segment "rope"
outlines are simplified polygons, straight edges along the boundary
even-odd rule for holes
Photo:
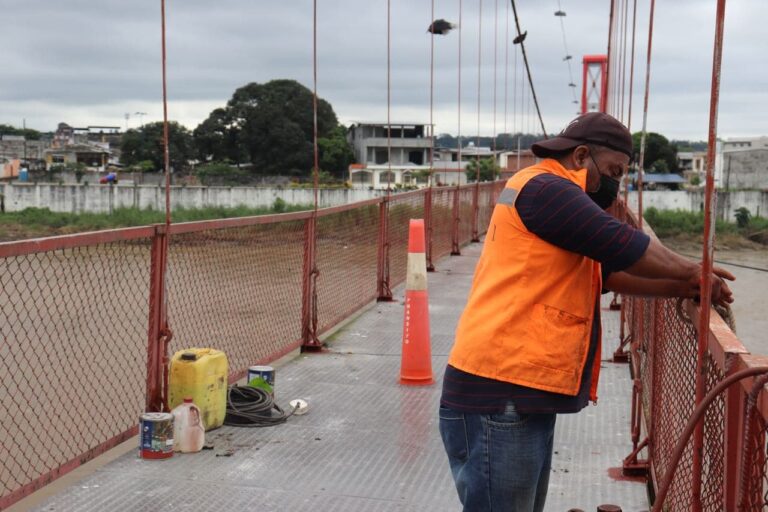
[[[246,427],[262,427],[273,426],[284,423],[289,417],[293,415],[298,407],[293,408],[290,412],[286,413],[275,403],[269,393],[261,389],[245,386],[231,386],[228,391],[226,411],[224,424],[229,426]]]

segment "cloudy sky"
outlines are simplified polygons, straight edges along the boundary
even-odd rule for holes
[[[61,120],[75,126],[101,125],[137,127],[140,122],[161,120],[160,0],[0,0],[3,17],[0,57],[0,123],[50,130]],[[288,77],[312,87],[312,0],[168,0],[167,16],[169,116],[192,129],[216,107],[223,106],[237,86]],[[706,139],[716,0],[659,0],[656,9],[648,128],[673,138]],[[387,120],[387,0],[318,0],[318,95],[330,101],[342,122]],[[514,129],[539,130],[521,95],[520,70],[514,67],[515,50],[511,49],[505,66],[508,1],[483,0],[481,20],[478,0],[463,0],[462,21],[461,133],[470,136],[478,132],[478,33],[482,21],[480,92],[480,132],[485,136],[495,132]],[[730,0],[727,6],[719,131],[722,137],[768,135],[768,37],[764,34],[768,10],[767,0]],[[431,0],[391,0],[391,121],[429,122],[430,38],[425,31],[430,21]],[[522,29],[527,31],[526,48],[547,132],[558,132],[575,113],[561,31],[557,0],[517,0]],[[581,56],[606,52],[610,0],[561,0],[574,80],[581,88]],[[456,133],[458,126],[458,31],[435,40],[434,118],[437,131]],[[641,127],[649,0],[638,0],[637,49],[632,129]],[[436,17],[459,22],[459,0],[435,0]],[[494,68],[494,26],[497,22],[496,63]],[[493,102],[494,69],[496,76],[496,107]],[[515,21],[510,17],[510,39]]]

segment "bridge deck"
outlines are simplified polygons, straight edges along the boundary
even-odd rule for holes
[[[303,397],[311,403],[308,415],[291,417],[286,424],[271,428],[241,429],[225,427],[209,434],[218,447],[195,454],[179,455],[164,461],[142,461],[132,450],[39,504],[38,510],[102,511],[251,510],[264,511],[447,511],[460,509],[437,429],[437,408],[443,370],[481,246],[476,244],[464,249],[464,255],[445,259],[429,277],[433,362],[437,385],[414,389],[398,385],[403,307],[403,288],[396,289],[396,302],[376,304],[332,336],[327,353],[295,356],[277,368],[276,388],[278,403],[285,405],[292,398]],[[547,511],[564,511],[574,507],[593,512],[600,503],[612,503],[632,512],[648,508],[644,484],[612,479],[631,447],[628,434],[631,385],[627,366],[608,362],[618,340],[618,314],[604,309],[605,345],[599,404],[574,415],[559,416]]]

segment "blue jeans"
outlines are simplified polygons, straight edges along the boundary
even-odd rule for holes
[[[463,510],[469,512],[540,512],[544,510],[550,472],[556,414],[518,414],[510,401],[502,414],[480,414],[464,413],[440,406],[439,428]]]

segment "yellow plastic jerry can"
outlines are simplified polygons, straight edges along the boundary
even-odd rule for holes
[[[228,364],[226,356],[223,351],[207,348],[191,348],[177,351],[172,358],[170,365],[168,404],[171,409],[182,403],[185,397],[191,397],[194,403],[200,410],[204,426],[206,431],[219,427],[223,424],[226,410],[228,379]]]

